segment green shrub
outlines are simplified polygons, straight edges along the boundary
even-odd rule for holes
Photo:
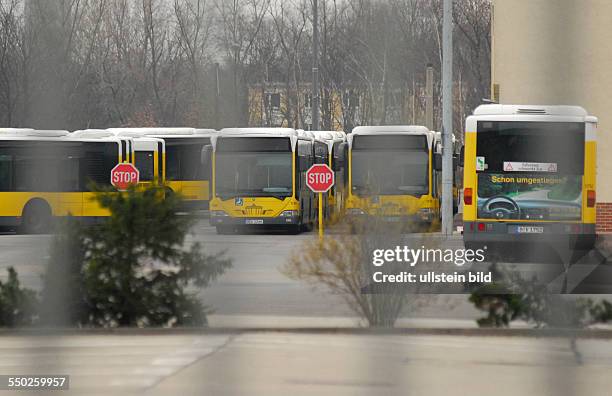
[[[6,282],[0,281],[0,327],[9,327],[28,326],[33,324],[36,319],[36,304],[37,306],[36,294],[34,291],[21,287],[17,273],[12,266],[8,270],[8,278]]]
[[[143,190],[139,187],[120,194],[109,190],[97,190],[97,198],[102,207],[108,209],[111,214],[100,226],[85,228],[72,224],[66,224],[63,235],[56,236],[51,253],[50,264],[43,291],[46,307],[43,323],[54,325],[99,326],[107,327],[126,326],[202,326],[207,324],[206,316],[207,308],[201,302],[197,294],[198,289],[207,286],[232,264],[222,253],[213,255],[205,254],[200,243],[193,243],[186,249],[188,235],[193,223],[192,217],[176,215],[182,200],[178,194],[165,196],[163,187],[152,186]]]
[[[470,295],[469,299],[478,309],[487,313],[485,317],[477,319],[479,327],[508,327],[511,321],[519,319],[523,320],[538,328],[544,327],[561,328],[582,328],[597,323],[604,323],[612,320],[612,304],[605,300],[596,301],[585,298],[572,299],[567,296],[549,293],[545,285],[535,279],[522,279],[518,273],[501,273],[494,263],[491,271],[498,282],[493,284],[481,286]]]

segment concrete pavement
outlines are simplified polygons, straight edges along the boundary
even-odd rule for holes
[[[70,374],[71,390],[65,394],[88,395],[262,395],[268,396],[305,395],[479,395],[609,395],[612,387],[612,339],[578,339],[574,344],[568,338],[555,338],[440,335],[391,335],[291,332],[247,332],[224,334],[121,334],[54,336],[3,335],[0,339],[0,374]],[[28,392],[5,393],[23,395]]]

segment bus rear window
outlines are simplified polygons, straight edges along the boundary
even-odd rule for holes
[[[139,172],[141,181],[152,181],[154,177],[154,151],[137,151],[135,154],[135,164]]]
[[[585,123],[512,122],[479,121],[477,132],[477,159],[485,166],[478,171],[490,173],[501,173],[505,171],[503,163],[527,163],[554,164],[553,168],[560,174],[582,175],[584,170]]]
[[[358,135],[354,137],[352,148],[354,150],[390,150],[394,151],[409,150],[428,150],[427,139],[425,135],[415,135],[411,136],[403,135]]]

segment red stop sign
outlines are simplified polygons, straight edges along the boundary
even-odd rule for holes
[[[115,187],[120,191],[126,191],[130,185],[139,183],[139,171],[133,164],[129,163],[120,163],[113,168],[111,172],[111,184]]]
[[[327,164],[315,164],[307,171],[306,176],[306,181],[307,185],[313,192],[318,193],[323,193],[328,191],[334,184],[334,173]]]

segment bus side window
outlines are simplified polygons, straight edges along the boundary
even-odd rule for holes
[[[298,190],[305,187],[305,174],[308,169],[313,165],[313,150],[312,143],[304,141],[299,141],[297,147],[298,162],[296,179],[299,180],[299,186]]]
[[[13,159],[11,155],[0,154],[0,190],[5,192],[12,191],[13,187],[12,183],[13,169]]]

